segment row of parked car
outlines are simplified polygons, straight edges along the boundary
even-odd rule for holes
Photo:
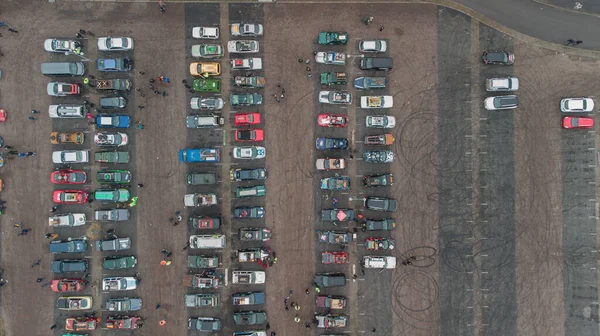
[[[347,305],[347,299],[341,296],[328,295],[321,290],[332,287],[345,286],[346,274],[333,272],[316,274],[313,281],[318,290],[317,307],[326,310],[325,314],[318,313],[315,317],[319,328],[341,328],[346,327],[348,316],[340,313],[331,313],[332,310],[344,309]],[[316,169],[323,171],[336,171],[336,175],[322,178],[320,182],[320,188],[334,193],[349,190],[351,186],[351,177],[342,175],[342,171],[346,169],[346,159],[325,157],[316,159]],[[393,161],[394,153],[390,150],[376,148],[395,144],[395,137],[389,133],[365,136],[364,145],[375,148],[363,151],[363,160],[368,163],[388,163]],[[336,226],[340,223],[358,221],[358,213],[352,209],[337,208],[338,201],[334,201],[333,208],[321,210],[321,220]],[[317,96],[321,104],[348,105],[353,104],[353,95],[346,90],[321,90]],[[325,244],[344,245],[349,244],[356,238],[354,233],[336,230],[323,230],[317,232],[319,242]],[[377,77],[361,76],[353,80],[354,89],[374,92],[387,88],[387,77]],[[360,97],[360,109],[388,109],[393,107],[393,97],[385,95],[365,95]],[[349,148],[347,138],[320,137],[316,141],[316,149],[332,153]],[[367,197],[364,204],[367,209],[376,211],[393,212],[397,207],[396,200],[385,197]],[[368,115],[365,119],[365,127],[384,130],[395,128],[396,118],[390,115]],[[324,127],[347,127],[349,120],[345,114],[326,113],[317,115],[317,125]],[[392,68],[392,59],[385,57],[364,57],[361,61],[361,69],[366,70],[386,71]],[[323,72],[320,76],[320,84],[329,87],[344,86],[348,84],[348,74],[344,72]],[[348,34],[344,32],[320,32],[318,39],[318,45],[344,45],[348,43]],[[345,55],[342,51],[316,52],[315,59],[317,63],[336,65],[345,65]],[[383,256],[365,256],[363,262],[365,268],[395,268],[395,258]],[[359,42],[359,51],[366,53],[385,53],[388,49],[387,40],[365,40]],[[396,225],[394,219],[388,218],[382,220],[366,219],[363,224],[363,229],[371,231],[392,230]],[[391,250],[394,246],[394,240],[386,237],[370,237],[364,242],[367,250]],[[326,264],[345,264],[349,262],[348,253],[343,251],[326,251],[321,254],[321,263]],[[364,187],[392,186],[393,182],[392,174],[363,176]]]
[[[52,162],[60,166],[50,176],[51,183],[66,188],[53,191],[53,200],[61,209],[79,204],[83,205],[93,200],[103,204],[113,204],[112,208],[95,210],[93,219],[99,222],[117,222],[129,220],[130,210],[125,206],[132,196],[126,186],[132,181],[132,173],[124,169],[102,169],[96,173],[95,178],[102,187],[91,193],[77,188],[89,182],[89,177],[86,171],[72,167],[90,162],[90,150],[76,149],[85,143],[85,135],[82,131],[51,132],[51,143],[63,149],[52,152]],[[94,162],[122,164],[129,162],[129,152],[113,150],[129,144],[129,134],[109,130],[119,128],[128,128],[131,124],[130,116],[123,114],[98,114],[95,118],[91,115],[86,102],[72,103],[69,98],[79,100],[85,85],[107,95],[100,98],[97,111],[105,110],[120,110],[126,108],[127,100],[123,96],[132,86],[130,79],[99,79],[92,82],[86,76],[83,87],[80,83],[72,83],[65,80],[50,82],[47,86],[48,95],[59,98],[58,103],[49,106],[49,118],[64,119],[90,119],[98,127],[107,130],[94,134],[94,144],[103,150],[94,152]],[[65,278],[53,280],[50,287],[52,291],[60,293],[80,292],[85,290],[87,281],[82,275],[89,270],[88,259],[76,256],[87,251],[89,238],[85,235],[64,240],[54,239],[49,246],[50,252],[57,255],[74,254],[73,258],[53,260],[52,265],[53,274],[69,276]],[[104,309],[113,314],[108,316],[102,324],[102,318],[81,316],[66,318],[65,329],[72,331],[93,330],[99,327],[107,329],[136,329],[141,322],[140,316],[128,316],[127,313],[139,311],[142,307],[142,299],[135,297],[122,296],[106,298]],[[86,69],[82,62],[65,61],[41,63],[41,73],[52,78],[72,78],[85,75]],[[49,216],[49,226],[57,228],[71,229],[83,226],[89,222],[84,212],[61,212]],[[109,276],[102,279],[101,290],[115,293],[137,289],[137,279],[133,276]],[[82,55],[83,42],[77,40],[47,39],[44,44],[46,51],[70,55]],[[84,295],[70,295],[58,297],[57,306],[58,310],[79,311],[92,309],[93,297]],[[131,249],[131,238],[111,235],[93,244],[98,252],[119,252]],[[125,37],[100,37],[97,42],[99,51],[126,51],[134,49],[133,39]],[[111,255],[103,257],[104,270],[129,270],[137,265],[137,258],[132,255]],[[132,70],[133,63],[129,57],[115,58],[99,58],[96,63],[98,71],[103,72]]]
[[[191,34],[194,38],[214,41],[191,46],[191,56],[203,59],[190,64],[190,73],[194,78],[192,87],[196,93],[219,93],[221,89],[221,64],[217,61],[209,61],[204,59],[220,59],[224,54],[224,48],[218,43],[219,29],[215,27],[194,27]],[[256,144],[264,141],[264,130],[255,127],[262,122],[260,112],[237,112],[233,118],[235,142],[253,144],[246,146],[237,146],[232,149],[232,158],[243,160],[260,160],[266,157],[266,148]],[[191,215],[188,220],[194,232],[188,240],[191,251],[197,250],[206,251],[222,250],[227,244],[226,236],[219,232],[222,228],[221,217],[201,215]],[[188,265],[191,274],[184,276],[184,283],[187,287],[216,290],[222,286],[221,280],[216,271],[222,264],[221,256],[214,253],[188,256]],[[189,129],[221,128],[225,119],[219,115],[226,104],[221,97],[209,95],[190,98],[190,109],[206,112],[187,116],[186,125]],[[229,177],[232,182],[255,182],[250,185],[246,184],[235,188],[235,198],[253,198],[266,196],[266,188],[263,181],[267,178],[266,168],[240,168],[231,168]],[[186,163],[202,162],[216,163],[221,160],[221,148],[186,148],[179,151],[179,161]],[[236,250],[235,261],[242,263],[259,263],[266,267],[271,257],[271,250],[264,246]],[[255,328],[266,323],[267,317],[265,311],[255,309],[235,311],[233,315],[233,324]],[[186,294],[185,299],[187,308],[218,307],[222,305],[220,294],[216,292]],[[231,305],[242,308],[261,305],[265,303],[265,291],[234,292]],[[223,321],[215,317],[202,316],[188,318],[188,329],[206,332],[221,331]],[[237,285],[264,285],[266,278],[265,271],[232,271],[231,283]],[[271,237],[271,229],[258,227],[243,227],[238,230],[238,239],[243,242],[267,242]],[[261,106],[264,97],[258,92],[230,94],[229,105],[233,107]],[[202,207],[217,205],[217,193],[198,192],[185,195],[184,204],[188,207]],[[260,49],[260,42],[256,40],[236,40],[227,42],[228,54],[257,53]],[[265,87],[265,77],[255,75],[249,76],[242,73],[231,80],[235,88],[258,89]],[[258,37],[263,34],[263,25],[239,23],[231,25],[231,35],[242,37],[249,36]],[[262,70],[262,58],[231,58],[231,70]],[[262,206],[246,206],[234,208],[234,219],[258,219],[263,217],[265,211]],[[187,184],[192,185],[216,185],[216,173],[195,172],[187,175]],[[266,330],[258,329],[234,332],[235,336],[266,336]]]

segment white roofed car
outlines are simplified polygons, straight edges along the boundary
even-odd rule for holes
[[[86,215],[83,213],[65,213],[67,214],[62,214],[51,216],[49,218],[49,225],[55,227],[66,227],[81,226],[86,223]]]
[[[44,43],[44,48],[46,51],[60,53],[73,53],[81,47],[81,42],[74,40],[52,39],[46,39]]]
[[[512,77],[508,76],[509,77],[496,78],[492,78],[486,79],[486,91],[494,92],[497,91],[517,91],[519,87],[519,82],[517,78]]]
[[[234,36],[259,36],[263,35],[264,30],[262,24],[252,24],[236,23],[231,25],[231,35]]]
[[[579,98],[566,98],[561,100],[560,104],[560,108],[562,112],[591,112],[594,107],[594,101],[590,98],[583,97]]]
[[[255,40],[238,40],[236,41],[229,41],[227,45],[228,51],[230,53],[257,53],[259,50],[259,42]]]
[[[391,116],[384,115],[380,116],[376,116],[372,115],[374,116],[367,116],[365,120],[366,127],[373,128],[394,128],[396,124],[396,120],[395,117]]]
[[[94,137],[94,141],[96,145],[101,146],[124,146],[128,144],[128,135],[124,133],[112,132],[103,132],[97,133]]]
[[[247,146],[243,147],[233,147],[233,157],[237,159],[261,159],[266,157],[266,151],[265,147],[259,146]]]
[[[384,108],[393,108],[393,96],[361,96],[361,108],[367,109]]]
[[[52,159],[53,163],[57,164],[68,163],[87,163],[89,159],[89,150],[66,150],[64,151],[54,151],[52,154]]]
[[[193,38],[202,39],[218,39],[219,37],[219,28],[215,27],[193,27],[192,32],[192,34]]]
[[[102,279],[102,290],[107,291],[113,291],[132,290],[137,288],[137,280],[133,277],[110,277]]]
[[[112,37],[102,37],[98,38],[97,44],[100,51],[118,51],[133,50],[134,46],[133,39],[128,37]]]
[[[364,256],[363,260],[363,264],[365,268],[386,269],[394,269],[396,266],[396,258],[391,256]]]
[[[362,52],[369,52],[382,53],[387,51],[387,42],[383,40],[364,40],[359,43],[359,51]]]

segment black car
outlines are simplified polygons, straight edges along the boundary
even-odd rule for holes
[[[363,176],[363,182],[365,187],[373,187],[392,186],[393,184],[393,175],[391,174],[385,174],[381,175],[367,175]]]
[[[241,181],[258,180],[262,180],[266,179],[267,175],[266,169],[262,168],[258,168],[254,169],[230,169],[230,177],[231,181]]]
[[[395,199],[382,197],[367,197],[364,202],[364,205],[367,209],[377,211],[382,211],[391,212],[396,211],[397,207],[397,202]]]
[[[348,147],[348,140],[344,138],[317,138],[316,141],[316,148],[320,150],[337,149],[347,149]]]
[[[504,51],[485,51],[482,56],[482,61],[483,59],[484,64],[497,64],[510,65],[514,64],[514,54]]]
[[[76,259],[78,260],[56,260],[52,261],[51,267],[52,273],[58,274],[61,273],[84,272],[87,271],[88,265],[87,260]]]
[[[317,287],[321,288],[345,286],[346,280],[346,276],[342,273],[323,273],[319,274],[316,274],[313,279],[313,284]]]

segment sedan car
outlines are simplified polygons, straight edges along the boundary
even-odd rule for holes
[[[128,37],[112,37],[99,37],[97,42],[98,50],[103,51],[120,51],[133,50],[134,46],[133,39]]]
[[[343,115],[335,114],[319,114],[317,117],[317,122],[319,126],[326,127],[346,127],[348,122],[348,120],[347,116]]]
[[[239,239],[242,241],[269,241],[272,235],[270,229],[266,228],[239,228]]]
[[[235,312],[233,316],[234,324],[239,325],[253,325],[266,324],[267,316],[265,312],[243,311],[238,311],[240,312]]]
[[[234,217],[240,219],[256,219],[264,217],[264,208],[259,206],[254,206],[256,207],[238,207],[234,209]]]
[[[518,106],[518,99],[516,95],[507,95],[505,96],[501,96],[489,97],[484,100],[484,105],[487,110],[496,110],[513,109]]]
[[[594,124],[594,122],[593,118],[587,117],[564,117],[562,120],[562,127],[566,129],[588,129],[593,128]]]
[[[229,41],[227,45],[229,54],[230,53],[257,53],[259,50],[259,42],[255,40],[239,40],[235,41]]]
[[[126,115],[110,115],[105,114],[96,116],[96,126],[100,128],[129,128],[131,124],[131,118]]]
[[[76,279],[57,279],[51,281],[50,287],[53,292],[74,292],[81,291],[85,289],[85,279],[74,278]]]
[[[128,138],[127,134],[123,133],[114,133],[102,132],[94,135],[94,141],[96,145],[101,146],[124,146],[128,144]]]
[[[382,53],[387,51],[387,42],[383,40],[364,40],[359,42],[359,51],[362,52],[367,52]]]
[[[397,202],[395,199],[382,197],[367,197],[364,201],[364,205],[367,209],[375,211],[380,211],[391,212],[396,211],[397,207]]]
[[[262,59],[260,58],[250,58],[248,59],[231,59],[230,63],[231,61],[232,70],[258,70],[262,69]]]
[[[318,36],[318,44],[323,45],[344,45],[348,43],[349,37],[347,33],[345,32],[320,32]]]
[[[59,97],[68,96],[79,95],[81,92],[81,88],[79,84],[75,84],[62,82],[51,82],[53,83],[48,83],[47,88],[47,94],[50,96],[55,96]]]
[[[124,297],[120,298],[110,298],[105,301],[105,309],[112,312],[123,312],[136,311],[141,310],[142,306],[142,300],[139,298],[133,298]]]
[[[348,147],[348,140],[344,138],[317,138],[316,141],[316,148],[320,150],[343,149],[347,149]]]
[[[107,277],[102,280],[102,289],[106,291],[115,291],[132,290],[137,288],[137,280],[133,277]]]
[[[337,159],[329,158],[324,158],[320,159],[316,159],[316,169],[319,170],[341,170],[346,168],[346,163],[345,159],[341,158]]]
[[[394,219],[385,219],[377,220],[367,219],[363,225],[364,229],[368,231],[388,231],[394,229],[396,226]]]
[[[364,162],[369,163],[389,163],[393,162],[394,158],[394,154],[393,151],[387,150],[367,150],[363,152],[363,158]]]
[[[394,128],[396,124],[396,120],[395,117],[391,116],[384,115],[382,116],[377,116],[373,115],[371,116],[367,116],[365,120],[365,123],[366,127],[371,128]]]
[[[484,51],[482,57],[482,61],[486,64],[497,64],[510,65],[514,64],[515,57],[512,53],[504,51]]]
[[[330,221],[337,222],[350,221],[356,219],[355,211],[350,209],[326,209],[321,211],[321,219],[324,221]]]
[[[264,140],[264,131],[261,129],[252,129],[250,130],[236,130],[235,133],[235,140],[239,142],[260,142]]]
[[[243,169],[237,168],[239,169],[230,169],[230,177],[231,181],[240,181],[261,180],[265,180],[267,177],[267,172],[265,168],[247,169]]]
[[[363,176],[363,183],[365,187],[374,187],[389,186],[393,185],[393,175],[391,174],[385,174],[381,175],[367,175]]]
[[[239,23],[235,23],[231,25],[231,36],[259,36],[263,35],[264,29],[262,24],[251,24]]]
[[[342,104],[347,105],[352,103],[352,94],[347,92],[337,91],[320,91],[319,96],[319,102],[327,104]]]
[[[561,112],[591,112],[594,107],[594,101],[590,98],[582,97],[580,98],[566,98],[561,100],[560,105]]]
[[[221,58],[224,54],[223,48],[218,44],[201,44],[199,45],[193,45],[191,48],[191,53],[193,57],[208,58]]]
[[[321,243],[337,244],[347,244],[352,242],[353,238],[353,234],[350,232],[323,231],[317,231],[318,236]]]
[[[266,151],[265,147],[259,146],[247,146],[245,147],[234,147],[232,151],[234,159],[263,159],[266,155]]]
[[[103,170],[96,173],[96,179],[98,183],[122,184],[131,182],[132,175],[130,171],[126,170]]]
[[[72,297],[58,297],[56,305],[59,310],[86,310],[92,308],[92,296],[74,296]]]
[[[224,106],[224,102],[222,98],[216,98],[210,97],[212,98],[205,97],[207,98],[199,97],[193,97],[190,101],[190,107],[195,110],[221,110]]]
[[[192,32],[192,36],[193,38],[202,39],[218,39],[219,37],[219,28],[215,27],[193,27]]]
[[[254,125],[260,124],[261,120],[260,114],[257,112],[254,112],[250,113],[236,113],[234,116],[234,120],[235,126]]]
[[[103,268],[109,270],[122,269],[126,269],[133,268],[137,263],[136,257],[132,256],[111,256],[109,257],[105,257],[103,261]]]
[[[85,204],[88,200],[88,193],[84,191],[80,190],[57,190],[53,192],[53,201],[58,204]]]
[[[193,318],[189,318],[188,323],[188,330],[195,330],[203,332],[215,332],[221,330],[222,324],[220,320],[216,318],[208,317],[197,317]]]
[[[84,184],[87,180],[87,175],[84,171],[80,170],[60,169],[62,170],[56,170],[51,173],[50,179],[53,184]]]
[[[46,39],[44,43],[44,48],[46,51],[58,53],[73,53],[77,50],[81,48],[81,42],[73,40],[53,39]]]
[[[108,72],[127,71],[131,70],[133,66],[132,60],[128,58],[99,58],[97,61],[97,67],[99,71],[104,72]]]
[[[89,150],[67,150],[65,151],[54,151],[52,154],[52,159],[53,163],[57,164],[80,163],[87,163],[89,159]]]
[[[261,94],[253,93],[247,93],[245,94],[231,94],[230,97],[230,104],[233,106],[252,106],[261,105],[263,101],[263,98]]]
[[[83,132],[52,132],[50,138],[52,144],[84,144],[85,136]]]

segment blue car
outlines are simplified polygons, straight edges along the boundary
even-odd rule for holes
[[[107,72],[124,71],[128,71],[132,69],[133,63],[131,59],[127,58],[99,58],[97,61],[97,66],[99,71]]]
[[[129,128],[131,123],[130,117],[126,115],[100,115],[96,117],[96,126],[100,128]]]
[[[344,138],[317,138],[316,143],[316,148],[320,150],[339,149],[347,149],[348,147],[348,140]]]
[[[199,148],[195,149],[191,148],[187,148],[185,149],[181,149],[179,153],[179,158],[180,162],[184,163],[205,162],[219,162],[220,158],[220,150],[213,148]]]

